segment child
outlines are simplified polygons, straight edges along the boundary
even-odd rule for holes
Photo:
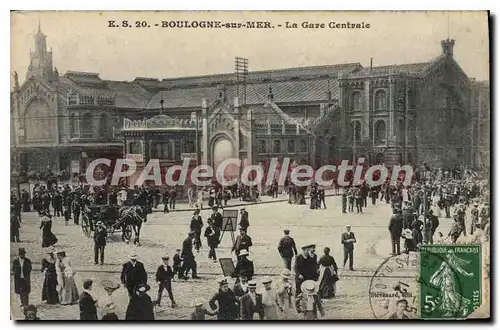
[[[176,249],[176,252],[173,257],[173,264],[172,266],[174,275],[174,277],[177,273],[178,279],[182,279],[181,268],[182,259],[180,255],[181,249]]]
[[[205,315],[214,316],[217,314],[217,311],[211,312],[204,307],[203,305],[203,301],[199,300],[197,301],[196,301],[194,305],[195,309],[191,314],[191,320],[205,320]]]
[[[296,299],[296,308],[298,313],[304,315],[304,320],[314,320],[318,319],[318,312],[323,318],[325,314],[322,305],[321,300],[315,292],[317,288],[315,282],[311,280],[307,280],[302,283],[301,287],[302,293],[299,294]]]
[[[405,244],[404,242],[405,252],[407,254],[409,254],[409,252],[416,252],[416,246],[411,229],[405,229],[403,233],[403,237],[405,238]]]
[[[37,308],[33,305],[29,305],[25,307],[24,312],[25,316],[25,320],[32,321],[40,320],[41,319],[37,317]]]

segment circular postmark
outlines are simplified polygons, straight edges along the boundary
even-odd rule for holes
[[[474,301],[479,301],[480,293],[470,289],[468,282],[474,274],[463,269],[466,262],[455,255],[452,247],[443,247],[441,253],[435,253],[428,250],[386,258],[377,269],[371,279],[369,290],[370,305],[374,318],[380,319],[458,319],[467,317],[477,307]]]
[[[370,305],[373,315],[377,319],[418,319],[418,290],[419,258],[417,253],[409,253],[390,257],[384,260],[375,272],[370,281],[369,294]]]

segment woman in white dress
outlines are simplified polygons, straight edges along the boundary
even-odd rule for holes
[[[59,300],[62,305],[70,305],[74,304],[78,302],[79,298],[78,290],[75,281],[75,272],[71,266],[71,263],[64,250],[59,250],[57,253],[56,268],[58,285],[57,286],[57,290],[59,294]]]

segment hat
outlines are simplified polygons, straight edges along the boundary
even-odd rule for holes
[[[219,285],[228,284],[228,282],[226,278],[225,277],[221,277],[217,279],[217,283],[219,283]]]
[[[147,284],[144,285],[143,283],[141,286],[140,284],[137,290],[142,293],[144,293],[150,290],[150,286]]]
[[[189,231],[188,235],[191,236],[195,234],[195,232],[193,231]]]
[[[169,256],[166,255],[161,258],[163,260],[169,260]]]
[[[308,245],[302,246],[302,250],[311,249],[313,249],[317,246],[314,244],[310,244],[312,245]]]
[[[116,282],[112,281],[108,279],[106,279],[101,281],[101,284],[105,290],[110,291],[114,291],[120,287],[120,284]]]
[[[285,269],[281,272],[280,276],[283,278],[290,278],[291,276],[291,271],[287,269]]]
[[[45,253],[48,254],[53,253],[55,252],[55,248],[52,246],[45,248]]]
[[[268,277],[264,277],[262,280],[263,285],[264,284],[271,283],[272,281],[272,279]]]
[[[290,230],[289,229],[285,229],[282,231],[286,234],[289,234],[290,232]]]
[[[239,256],[248,256],[249,254],[250,253],[246,250],[241,250],[239,254]]]
[[[138,257],[136,253],[133,253],[129,255],[129,258],[133,260],[136,260]]]
[[[346,225],[345,228],[351,228],[351,225]]]
[[[181,251],[181,249],[177,248],[176,251]]]
[[[103,225],[103,222],[101,221],[99,221],[95,224],[98,226]]]
[[[316,289],[316,282],[315,282],[311,280],[306,280],[301,284],[301,288],[302,292],[308,291],[309,292],[314,292]]]
[[[257,286],[257,285],[256,281],[251,280],[253,281],[248,281],[248,287],[252,288],[256,288]]]
[[[477,206],[478,206],[478,203],[476,202],[472,205]]]
[[[239,211],[244,211],[245,209],[245,207],[243,207],[239,209],[241,210]]]
[[[58,255],[59,254],[65,254],[66,252],[64,249],[60,248],[54,252]]]
[[[21,255],[25,255],[26,253],[26,252],[25,248],[22,247],[18,249],[18,254]]]
[[[403,236],[407,239],[413,239],[412,231],[409,229],[405,229],[403,232]]]
[[[193,307],[198,307],[203,305],[204,303],[205,302],[201,299],[199,298],[195,300],[193,304]]]
[[[93,284],[93,280],[91,279],[85,279],[83,282],[83,284],[84,288],[89,286]]]

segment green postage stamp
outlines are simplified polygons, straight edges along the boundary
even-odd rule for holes
[[[421,247],[420,262],[420,310],[422,319],[465,319],[482,304],[482,287],[481,246],[477,245],[430,245]]]

